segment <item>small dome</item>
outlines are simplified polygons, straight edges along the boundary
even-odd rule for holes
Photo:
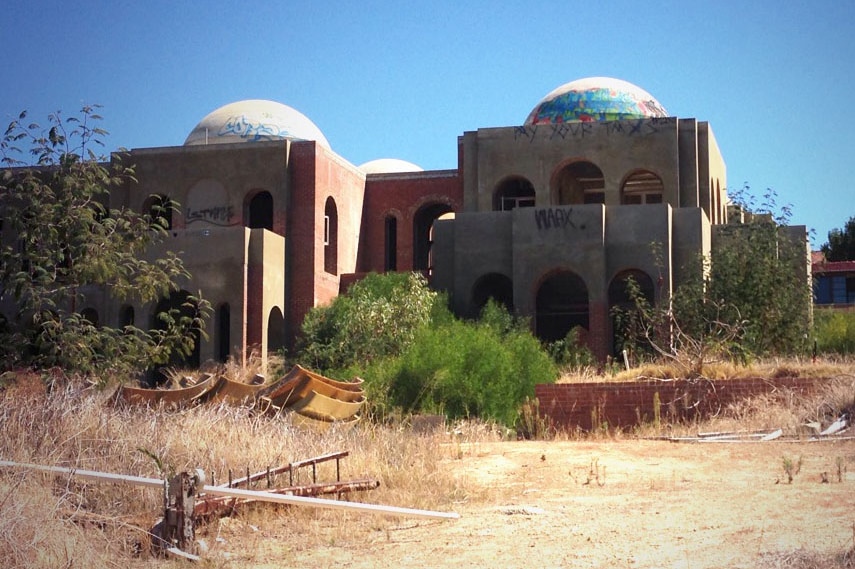
[[[573,81],[555,89],[543,98],[531,112],[525,122],[526,125],[545,123],[580,122],[588,122],[660,117],[669,116],[661,104],[648,92],[626,81],[603,77],[595,77]]]
[[[296,140],[313,140],[327,148],[331,147],[321,131],[313,122],[300,112],[286,105],[274,101],[264,100],[244,100],[222,106],[204,117],[190,133],[184,143],[184,146],[242,142],[250,142],[283,139]]]
[[[393,173],[414,172],[420,172],[424,170],[417,165],[400,159],[385,158],[369,161],[359,166],[360,169],[367,174]]]

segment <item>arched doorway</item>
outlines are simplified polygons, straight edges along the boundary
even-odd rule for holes
[[[501,304],[507,309],[509,313],[513,313],[514,309],[513,292],[513,284],[510,278],[504,274],[496,273],[488,273],[477,279],[472,289],[471,302],[471,314],[473,317],[479,315],[484,307],[490,299]]]
[[[610,282],[608,291],[609,313],[611,319],[613,355],[619,355],[623,349],[638,345],[644,334],[636,301],[638,297],[650,306],[654,304],[655,294],[654,283],[650,276],[641,270],[630,269],[619,272]]]
[[[520,176],[512,176],[499,183],[493,195],[493,211],[510,211],[519,207],[534,207],[536,196],[533,184],[525,178]]]
[[[577,161],[564,166],[553,175],[552,182],[552,203],[556,205],[601,204],[605,203],[605,188],[604,175],[599,167],[589,161]]]
[[[285,326],[283,312],[277,307],[273,307],[270,312],[268,318],[268,334],[267,349],[269,355],[283,350],[285,346]]]
[[[589,298],[587,286],[582,278],[572,271],[562,270],[552,274],[544,280],[537,291],[536,304],[535,333],[544,343],[564,339],[573,328],[582,327],[586,333],[589,328]]]
[[[453,211],[451,207],[444,203],[433,203],[422,206],[416,213],[413,222],[413,244],[414,248],[413,265],[413,270],[430,270],[430,250],[432,243],[432,227],[434,222],[442,215]]]

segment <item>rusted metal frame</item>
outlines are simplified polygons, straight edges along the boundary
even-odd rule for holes
[[[399,516],[434,519],[459,519],[459,514],[452,512],[441,512],[418,509],[341,501],[301,496],[286,496],[264,491],[256,491],[238,488],[226,488],[214,486],[205,486],[199,490],[213,495],[230,496],[238,498],[249,498],[269,502],[366,513],[389,516]],[[51,473],[73,475],[84,479],[162,488],[163,480],[62,467],[55,467],[26,463],[18,463],[0,460],[0,467],[11,467]]]
[[[247,476],[242,478],[232,480],[231,475],[231,471],[229,471],[229,483],[217,485],[223,487],[232,487],[232,488],[251,483],[266,477],[268,481],[268,487],[272,486],[272,477],[285,472],[291,472],[295,469],[310,465],[313,466],[313,483],[317,483],[314,465],[331,460],[336,460],[336,481],[340,481],[340,460],[348,456],[350,451],[340,451],[333,453],[322,455],[317,457],[294,462],[274,468],[269,467],[264,471],[257,472],[253,474],[247,472]],[[293,477],[289,477],[289,486],[294,486],[293,481]]]

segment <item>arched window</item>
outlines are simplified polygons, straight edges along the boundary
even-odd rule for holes
[[[270,193],[266,191],[261,191],[253,195],[248,204],[247,221],[247,226],[251,229],[261,228],[273,231],[273,199]]]
[[[636,204],[657,204],[663,202],[664,185],[660,177],[654,173],[646,170],[640,170],[633,173],[626,178],[621,189],[621,204],[627,205]]]
[[[338,225],[337,210],[335,202],[332,197],[328,197],[325,204],[324,215],[324,269],[328,274],[338,275],[338,268],[337,264],[338,260],[337,254],[338,250]]]
[[[424,205],[416,212],[413,222],[413,247],[414,245],[413,266],[413,270],[430,270],[430,251],[432,243],[432,228],[433,224],[438,218],[444,214],[452,212],[452,208],[448,205],[443,203],[434,203]]]
[[[605,185],[603,173],[595,164],[585,161],[579,161],[564,166],[553,176],[552,187],[552,200],[555,205],[596,204],[605,204]]]
[[[150,226],[157,227],[167,230],[171,230],[173,225],[173,215],[174,205],[172,201],[168,196],[160,194],[152,194],[145,202],[143,206],[144,212],[148,217]]]
[[[216,328],[217,334],[217,358],[219,362],[227,362],[231,350],[230,329],[230,307],[228,303],[222,303],[217,310],[217,324]]]
[[[577,327],[581,327],[586,334],[589,328],[589,308],[588,289],[583,279],[574,272],[564,270],[553,273],[539,287],[536,298],[536,334],[542,341],[551,342],[565,338],[570,331]]]
[[[497,187],[494,193],[493,200],[493,211],[509,211],[521,207],[535,207],[535,190],[533,184],[528,180],[522,177],[514,176],[502,181]]]
[[[397,219],[394,215],[390,214],[385,217],[384,224],[384,271],[397,271]]]

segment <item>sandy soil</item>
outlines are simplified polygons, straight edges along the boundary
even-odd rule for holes
[[[251,540],[233,519],[211,529],[209,557],[228,567],[260,568],[287,567],[480,567],[503,568],[607,567],[656,568],[791,567],[793,558],[816,554],[834,556],[852,549],[855,535],[855,441],[817,443],[692,444],[657,441],[549,442],[482,443],[461,448],[449,446],[448,455],[438,458],[469,488],[468,494],[447,507],[462,516],[454,521],[399,519],[368,520],[355,514],[328,515],[316,521],[323,537],[315,544],[300,546],[276,523],[260,525]],[[785,457],[802,468],[789,484],[783,466]],[[332,531],[335,524],[344,524],[348,531]]]

